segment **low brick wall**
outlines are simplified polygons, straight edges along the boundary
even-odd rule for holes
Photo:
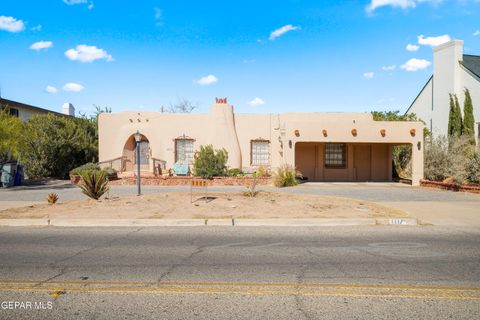
[[[194,178],[190,177],[175,176],[173,177],[145,177],[141,176],[141,184],[144,185],[167,186],[178,186],[187,185],[189,186]],[[248,177],[216,177],[208,181],[208,186],[247,186],[252,184],[254,178]],[[137,185],[137,178],[129,177],[116,180],[110,181],[109,185]],[[271,177],[262,177],[257,179],[257,185],[268,185],[272,184]]]
[[[454,191],[458,191],[474,193],[479,193],[480,195],[480,185],[462,185],[454,183],[447,183],[434,181],[426,180],[420,180],[420,185],[424,187],[429,187],[441,189]]]

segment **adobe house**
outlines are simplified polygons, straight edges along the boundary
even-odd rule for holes
[[[274,168],[286,163],[294,166],[310,181],[392,181],[392,147],[396,145],[412,145],[412,183],[417,186],[423,177],[423,124],[419,122],[386,122],[374,121],[370,113],[289,113],[256,115],[252,114],[234,114],[234,108],[224,99],[217,99],[207,114],[180,114],[153,112],[136,112],[102,113],[99,117],[99,160],[103,166],[110,166],[122,172],[134,172],[136,163],[135,150],[135,132],[140,132],[142,138],[139,145],[141,171],[154,173],[157,167],[170,168],[177,162],[192,163],[195,152],[202,145],[212,144],[216,149],[225,148],[228,152],[228,167],[241,169],[248,172],[260,167]]]

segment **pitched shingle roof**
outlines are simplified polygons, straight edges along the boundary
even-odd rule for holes
[[[62,113],[61,113],[38,107],[22,103],[15,101],[2,98],[0,98],[0,106],[7,106],[12,107],[25,108],[25,109],[40,113],[51,113],[55,115],[60,116],[68,117],[69,116]]]
[[[480,78],[480,56],[470,55],[463,55],[463,63],[462,61],[463,66],[479,78]]]

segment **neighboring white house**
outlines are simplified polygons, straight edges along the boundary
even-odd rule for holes
[[[42,108],[34,106],[11,100],[5,99],[0,97],[0,108],[7,107],[10,115],[17,117],[24,121],[30,120],[33,115],[38,114],[52,114],[58,116],[68,116],[75,117],[75,109],[72,104],[67,102],[63,104],[62,109],[62,113],[57,112]]]
[[[475,129],[477,141],[479,141],[480,129],[480,56],[470,55],[463,54],[463,40],[453,40],[433,48],[433,74],[422,89],[408,109],[406,113],[415,113],[420,119],[424,121],[428,129],[432,132],[434,136],[443,135],[447,135],[448,128],[449,108],[449,93],[456,94],[459,100],[460,106],[463,112],[463,104],[465,96],[464,91],[466,87],[469,90],[472,98],[475,123]]]

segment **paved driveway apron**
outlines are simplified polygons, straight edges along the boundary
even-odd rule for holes
[[[306,194],[310,194],[327,195],[360,199],[374,202],[401,209],[418,218],[422,222],[427,224],[465,226],[480,226],[480,195],[470,193],[446,191],[442,190],[422,187],[413,187],[409,185],[394,183],[305,183],[298,187],[292,188],[288,188],[287,192]]]

